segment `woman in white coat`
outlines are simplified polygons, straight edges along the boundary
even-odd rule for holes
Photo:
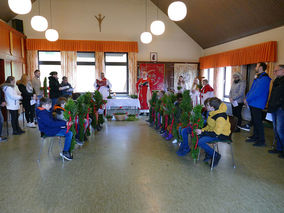
[[[12,76],[8,76],[7,79],[3,85],[2,83],[2,89],[5,95],[6,107],[9,111],[11,115],[11,123],[13,130],[13,135],[19,135],[23,133],[25,132],[20,128],[18,119],[19,115],[18,111],[20,107],[19,102],[22,98],[20,95],[18,95],[15,89],[15,78]]]

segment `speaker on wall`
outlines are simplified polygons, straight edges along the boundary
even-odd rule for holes
[[[12,27],[18,31],[24,34],[23,23],[23,21],[19,19],[12,19]]]

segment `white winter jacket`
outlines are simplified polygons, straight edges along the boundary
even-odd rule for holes
[[[6,84],[8,85],[4,85],[2,89],[5,95],[6,107],[9,110],[17,110],[20,108],[19,101],[23,98],[19,95],[18,95],[14,87],[15,86],[10,85]]]

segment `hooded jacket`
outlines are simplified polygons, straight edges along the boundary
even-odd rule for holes
[[[246,85],[245,81],[242,80],[242,77],[240,73],[235,73],[232,75],[238,75],[239,79],[240,79],[238,83],[236,83],[233,81],[229,95],[229,98],[232,98],[233,101],[237,101],[239,103],[243,103],[245,98],[245,91]]]
[[[47,111],[45,108],[39,107],[36,109],[36,113],[38,122],[39,130],[48,136],[54,136],[61,130],[65,128],[66,128],[66,122],[61,120],[57,120],[53,119],[52,114],[52,112]]]
[[[50,94],[50,98],[59,98],[61,95],[61,91],[59,91],[60,83],[59,85],[58,79],[54,78],[56,77],[51,76],[47,78],[49,78],[49,80]]]
[[[226,104],[222,103],[221,104],[218,110],[213,111],[209,112],[209,116],[207,120],[207,126],[202,129],[202,133],[201,136],[204,136],[217,137],[222,140],[229,139],[230,133],[231,133],[230,126],[231,126],[227,114],[226,115],[227,108]]]
[[[18,95],[15,89],[14,85],[7,83],[5,83],[1,85],[2,87],[2,89],[5,95],[6,104],[6,108],[9,110],[18,110],[20,108],[19,101],[23,98],[19,95]]]
[[[259,74],[257,78],[254,80],[252,85],[251,88],[247,94],[246,99],[247,102],[249,106],[261,109],[264,109],[266,105],[268,98],[269,92],[269,88],[271,79],[268,75],[268,74],[264,72],[260,74]]]
[[[35,94],[34,90],[33,89],[33,93],[29,93],[27,90],[26,86],[23,84],[18,84],[18,88],[21,93],[21,94],[23,98],[22,103],[23,101],[23,105],[25,108],[30,106],[30,102],[33,95],[34,94]]]

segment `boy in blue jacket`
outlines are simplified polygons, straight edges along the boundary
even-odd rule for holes
[[[48,110],[50,110],[52,106],[52,103],[51,99],[47,98],[41,98],[40,101],[40,106],[36,109],[36,113],[38,122],[39,130],[47,136],[61,136],[65,137],[65,140],[63,152],[60,153],[60,156],[67,160],[71,160],[74,158],[73,157],[70,152],[71,141],[73,135],[71,131],[67,131],[66,125],[66,121],[53,119],[52,112]]]
[[[247,99],[243,101],[249,106],[251,113],[252,123],[254,127],[254,131],[252,136],[248,137],[247,142],[254,142],[254,146],[265,146],[265,142],[264,131],[262,120],[262,111],[265,107],[268,99],[269,93],[269,88],[271,79],[266,72],[267,66],[265,63],[262,62],[257,64],[256,69],[257,76],[253,82],[251,88],[247,94],[246,98]]]

